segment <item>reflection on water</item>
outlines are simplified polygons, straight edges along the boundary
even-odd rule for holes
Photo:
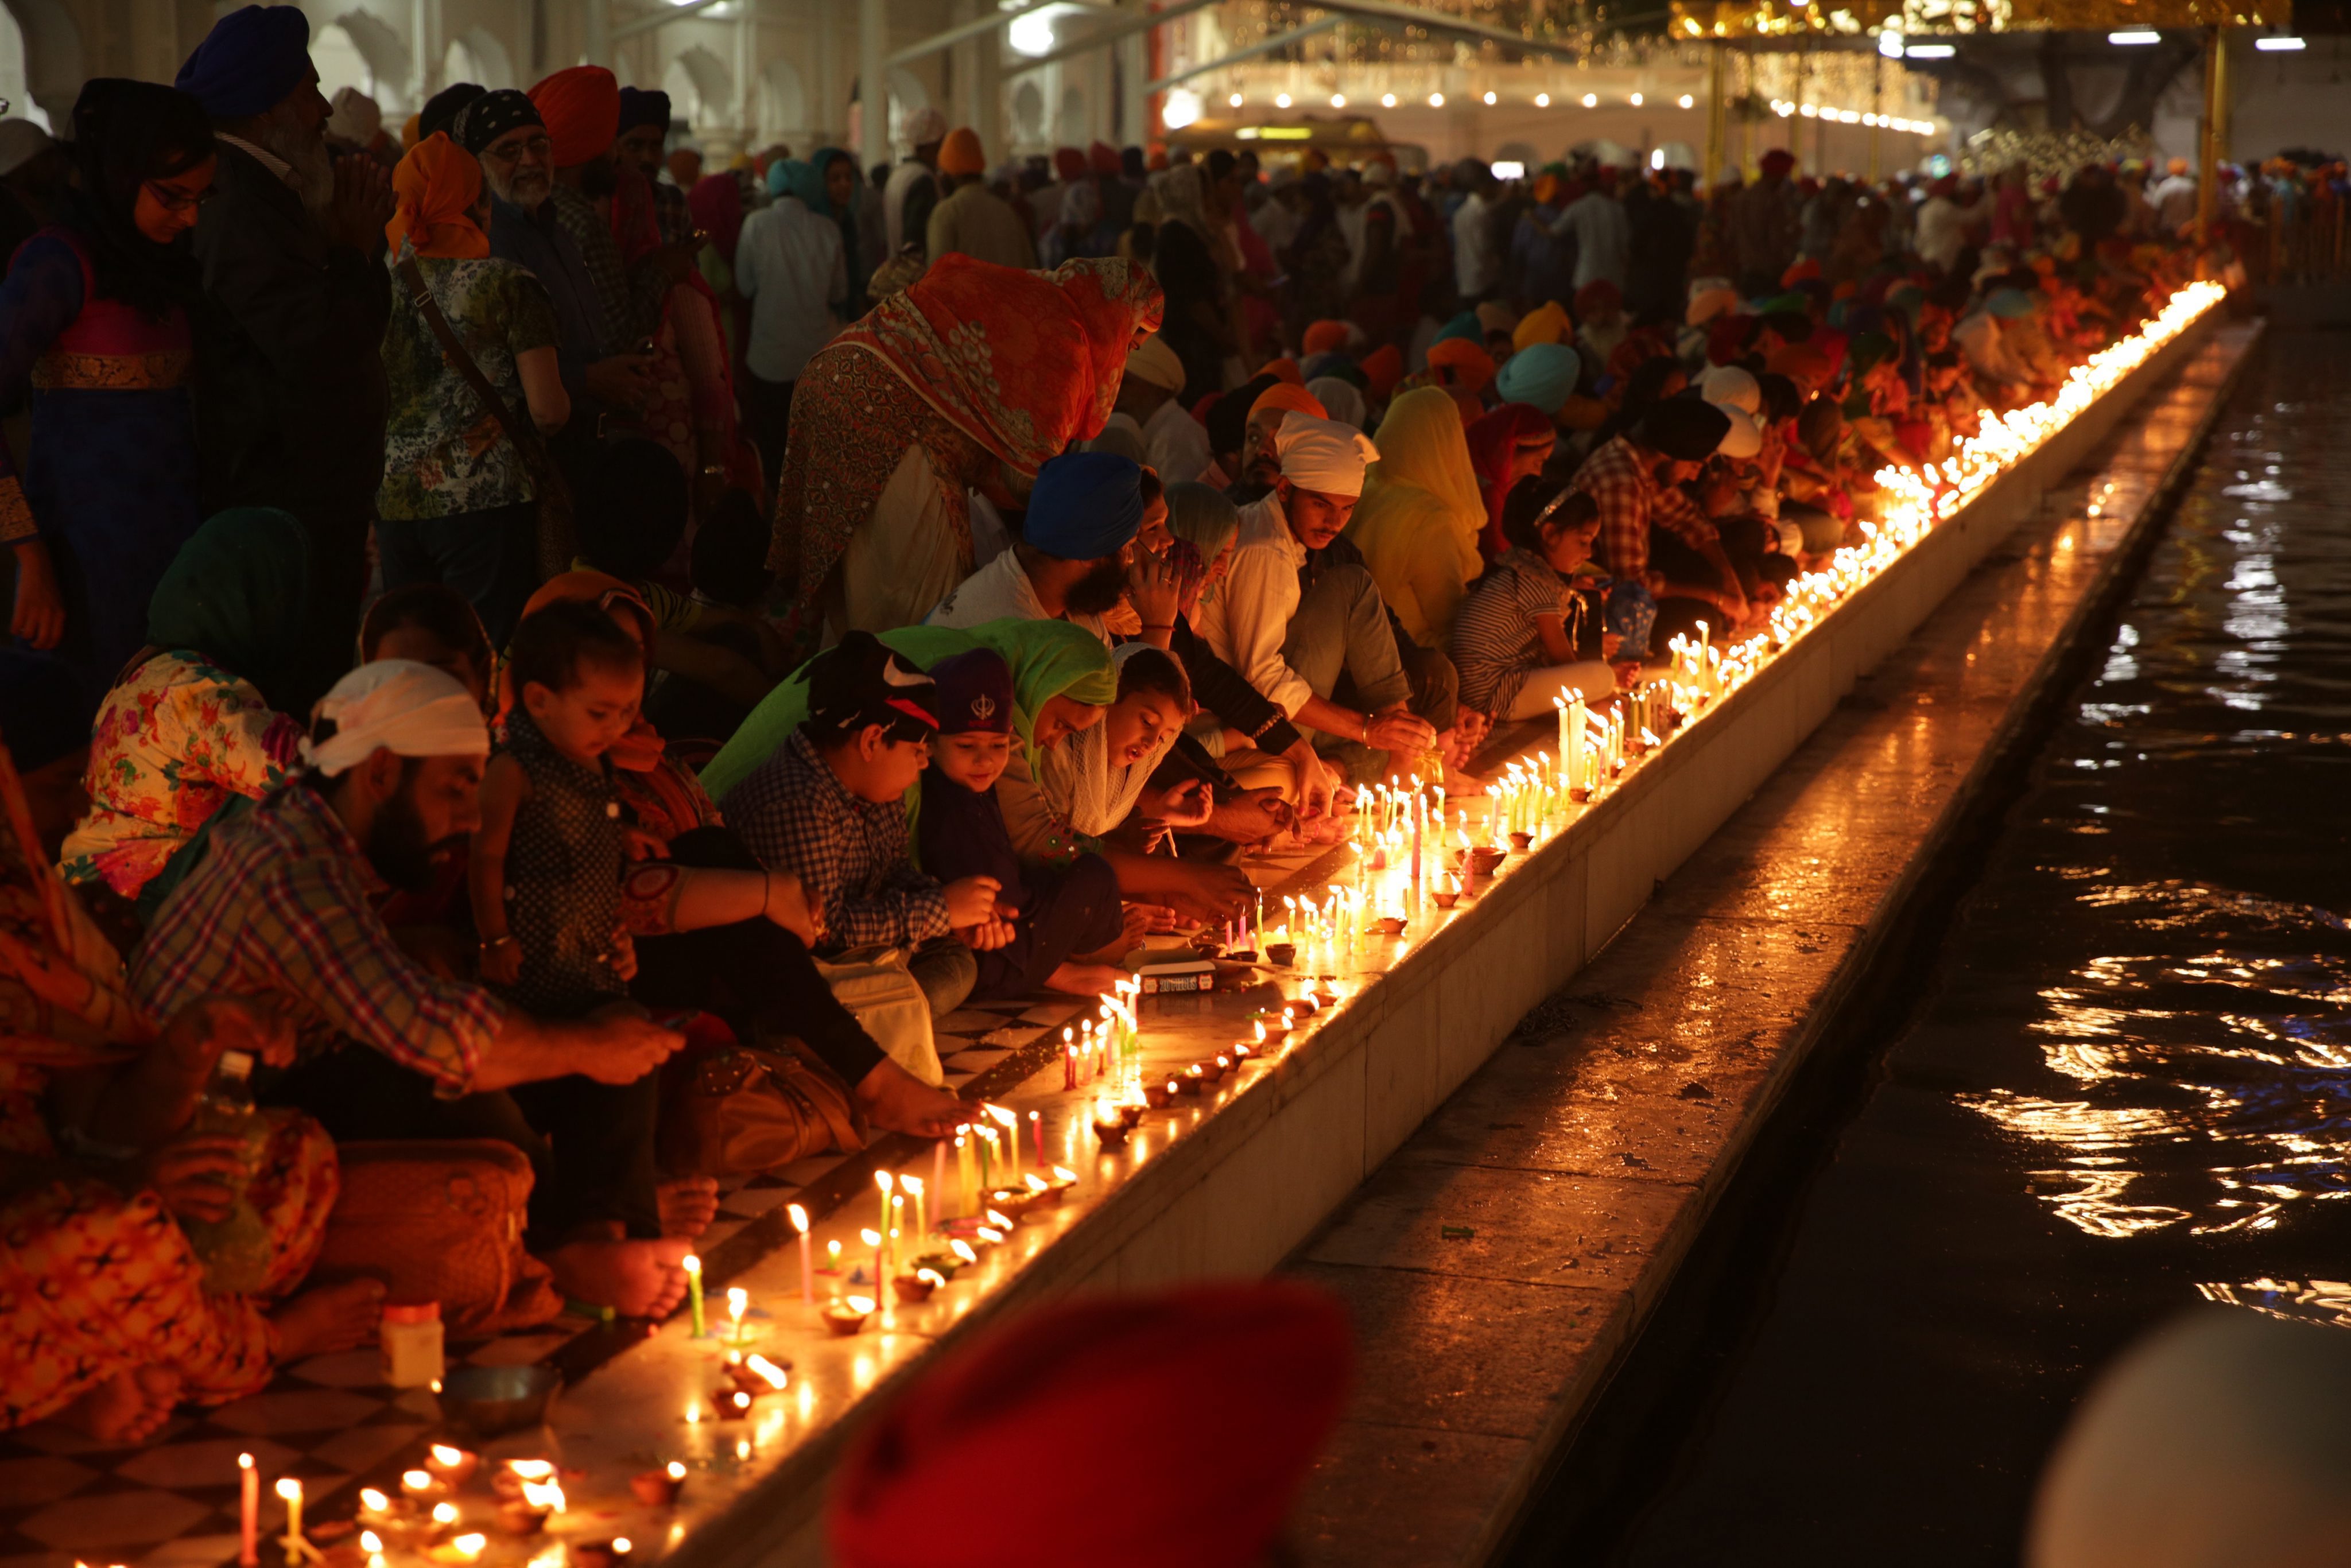
[[[2150,1324],[2199,1300],[2351,1328],[2351,861],[2345,807],[2351,789],[2351,340],[2280,335],[2248,375],[2110,640],[1982,864],[1916,1009],[1789,1222],[1783,1251],[1642,1517],[1598,1559],[1625,1568],[1798,1563],[1964,1568],[2013,1560],[2042,1457],[2095,1370]]]

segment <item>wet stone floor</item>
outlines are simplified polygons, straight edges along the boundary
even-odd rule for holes
[[[1876,1068],[1865,1102],[1795,1199],[1779,1262],[1677,1453],[1662,1457],[1653,1495],[1612,1540],[1553,1560],[1623,1564],[1978,1564],[2014,1563],[2040,1461],[2091,1375],[2140,1331],[2201,1300],[2351,1326],[2351,1176],[2344,1156],[2351,1090],[2351,866],[2343,808],[2351,743],[2351,392],[2344,336],[2284,333],[2248,370],[2129,601],[2100,668],[2074,694]]]

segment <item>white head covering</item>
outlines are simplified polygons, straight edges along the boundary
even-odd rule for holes
[[[1286,414],[1276,434],[1275,445],[1283,476],[1301,488],[1328,495],[1353,497],[1362,495],[1364,467],[1380,457],[1374,443],[1353,425],[1292,410]]]
[[[1173,392],[1181,392],[1186,381],[1185,369],[1178,356],[1159,333],[1154,333],[1129,352],[1125,364],[1125,373],[1140,381]]]
[[[322,743],[302,742],[301,752],[311,768],[328,777],[336,777],[362,762],[380,747],[402,757],[487,756],[490,739],[479,706],[464,686],[444,671],[418,662],[392,659],[364,664],[345,674],[319,703],[313,719],[333,721],[337,733]]]
[[[381,114],[376,101],[355,87],[346,86],[336,91],[330,101],[330,113],[326,127],[327,134],[339,140],[363,146],[373,139],[381,127]]]
[[[1353,382],[1338,376],[1322,376],[1307,382],[1305,389],[1321,402],[1333,420],[1362,428],[1367,416],[1367,407],[1362,392]]]
[[[1743,368],[1734,365],[1719,365],[1708,370],[1701,381],[1701,394],[1706,401],[1720,405],[1737,408],[1751,415],[1761,412],[1760,387],[1752,375]]]
[[[1762,444],[1761,427],[1753,417],[1736,404],[1716,403],[1730,420],[1730,426],[1717,452],[1721,455],[1737,460],[1753,456],[1760,453]]]
[[[948,132],[944,112],[933,106],[926,105],[906,119],[903,127],[903,135],[909,144],[918,146],[943,141]]]

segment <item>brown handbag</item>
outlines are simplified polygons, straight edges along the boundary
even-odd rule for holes
[[[570,570],[577,552],[573,502],[569,486],[538,431],[526,420],[519,419],[480,369],[434,298],[415,256],[403,256],[396,268],[418,310],[441,348],[444,362],[465,381],[519,454],[531,478],[538,505],[537,563],[543,580]]]
[[[386,1282],[388,1302],[405,1304],[439,1301],[445,1333],[453,1338],[475,1337],[545,1323],[560,1312],[563,1302],[546,1265],[524,1251],[523,1234],[534,1173],[523,1151],[499,1139],[475,1140],[355,1141],[338,1145],[341,1188],[312,1278],[374,1277]]]
[[[811,1155],[836,1150],[853,1154],[867,1142],[861,1119],[848,1089],[830,1069],[807,1058],[797,1040],[778,1039],[780,1051],[728,1044],[675,1063],[664,1077],[657,1145],[658,1163],[666,1173],[728,1176],[768,1171]]]

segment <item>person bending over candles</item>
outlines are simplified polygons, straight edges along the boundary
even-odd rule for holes
[[[922,865],[930,874],[951,880],[968,875],[992,876],[1020,915],[1007,944],[980,953],[974,998],[1005,1000],[1045,988],[1090,997],[1105,991],[1125,972],[1111,964],[1084,962],[1077,956],[1098,953],[1133,935],[1122,918],[1118,876],[1102,856],[1084,852],[1061,866],[1022,867],[992,789],[1008,765],[1015,739],[1013,680],[1005,660],[992,650],[979,649],[952,656],[932,669],[941,721],[932,765],[923,775],[917,841]]]
[[[152,1015],[167,1016],[206,996],[246,993],[281,1009],[294,1020],[300,1046],[293,1067],[259,1083],[261,1101],[307,1109],[339,1140],[498,1136],[541,1160],[526,1244],[547,1262],[566,1295],[635,1316],[662,1316],[684,1295],[684,1241],[662,1239],[653,1176],[655,1070],[683,1041],[630,1008],[573,1020],[538,1021],[478,986],[436,975],[397,946],[373,904],[381,890],[428,877],[434,849],[475,829],[488,734],[473,695],[439,669],[384,659],[347,674],[320,703],[305,747],[308,771],[215,835],[205,859],[162,905],[131,968],[132,995]]]
[[[1622,643],[1618,633],[1603,629],[1597,609],[1608,579],[1589,558],[1600,524],[1592,497],[1556,482],[1531,479],[1520,482],[1505,507],[1505,529],[1512,543],[1472,589],[1454,623],[1451,652],[1461,678],[1461,700],[1503,722],[1538,717],[1552,711],[1553,700],[1562,690],[1579,690],[1590,701],[1613,694],[1621,675],[1637,679],[1637,661],[1618,671],[1607,658]]]

